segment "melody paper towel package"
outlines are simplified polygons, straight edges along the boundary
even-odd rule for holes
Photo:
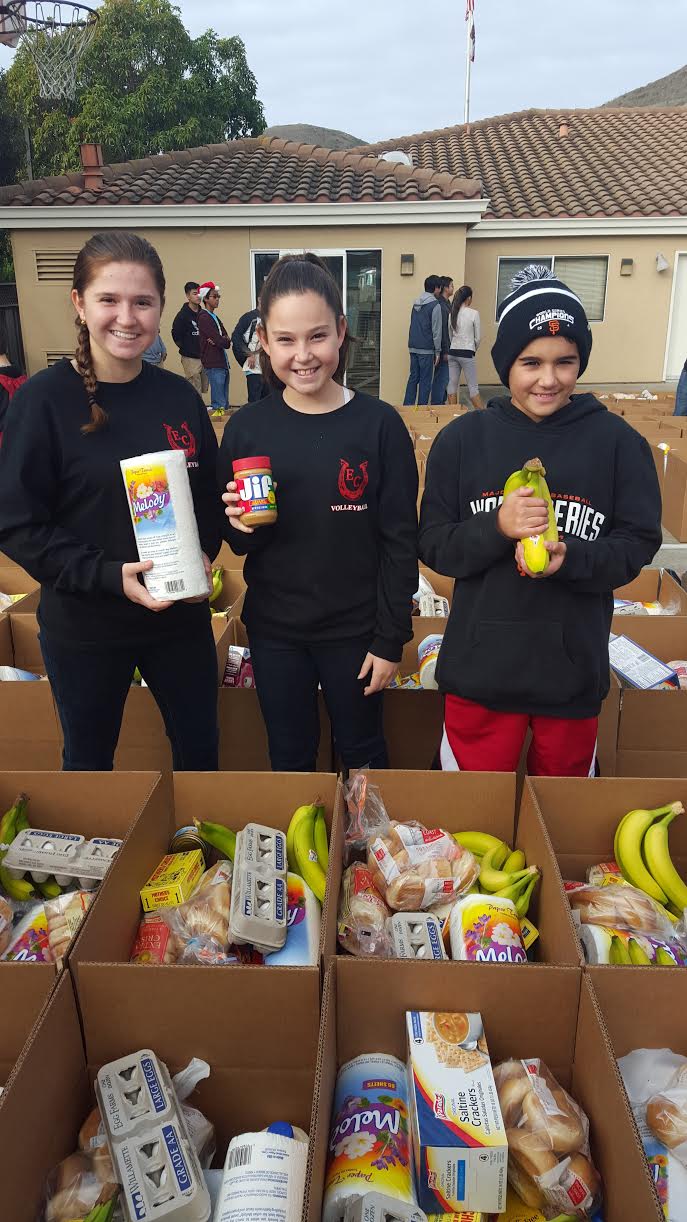
[[[160,600],[179,600],[208,594],[208,580],[204,565],[188,476],[186,455],[184,451],[169,450],[134,457],[120,462],[140,561],[153,560],[154,568],[144,575],[144,583],[151,596]]]

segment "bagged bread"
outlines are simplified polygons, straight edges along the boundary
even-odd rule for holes
[[[56,964],[61,965],[73,938],[77,932],[94,898],[94,892],[84,891],[67,892],[53,900],[46,901],[44,906],[47,924],[49,945]]]
[[[143,915],[129,962],[151,965],[167,965],[183,962],[225,963],[232,961],[225,957],[229,942],[229,917],[231,898],[232,863],[228,860],[221,860],[204,873],[195,892],[190,899],[177,907],[160,909]]]
[[[512,1060],[504,1062],[493,1071],[509,1147],[508,1180],[526,1204],[542,1210],[547,1218],[563,1214],[587,1218],[601,1203],[601,1181],[590,1157],[588,1118],[539,1058],[528,1060]]]
[[[646,1112],[647,1123],[653,1135],[687,1168],[687,1065],[683,1065],[676,1071],[668,1085],[662,1092],[652,1096],[647,1103]]]
[[[476,881],[480,868],[473,855],[465,849],[448,833],[441,829],[428,829],[418,823],[402,823],[392,822],[386,832],[371,839],[368,845],[367,862],[374,884],[391,909],[398,911],[421,911],[443,903],[454,901]]]
[[[670,941],[675,938],[675,925],[665,910],[644,892],[629,884],[593,885],[570,882],[565,884],[568,901],[582,924],[599,925],[615,929],[623,929]]]
[[[11,940],[13,921],[13,910],[8,900],[0,895],[0,955],[2,955],[7,948]]]
[[[341,946],[355,956],[364,957],[385,957],[390,951],[390,942],[386,925],[390,910],[375,887],[371,873],[363,863],[355,863],[345,870],[342,879],[338,915],[338,939]]]

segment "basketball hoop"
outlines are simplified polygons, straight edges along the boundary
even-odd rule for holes
[[[38,76],[40,96],[46,99],[71,99],[75,96],[78,64],[94,35],[98,19],[98,13],[88,5],[61,0],[50,2],[10,0],[0,6],[0,42],[15,48],[20,43],[26,46],[34,62]]]

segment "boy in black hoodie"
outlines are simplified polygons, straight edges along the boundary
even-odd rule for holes
[[[437,437],[429,457],[420,526],[420,556],[432,569],[456,578],[453,604],[438,662],[437,679],[446,696],[442,768],[514,771],[529,727],[533,732],[527,770],[533,775],[589,775],[594,769],[598,713],[609,688],[608,644],[614,589],[632,580],[653,557],[661,543],[661,502],[655,468],[647,442],[623,420],[613,415],[591,394],[573,394],[577,378],[587,366],[593,338],[580,300],[546,269],[533,267],[518,276],[499,310],[499,327],[491,357],[511,396],[492,400],[486,411],[472,413],[449,424]],[[542,460],[551,493],[561,542],[547,544],[550,564],[539,578],[526,567],[520,539],[544,533],[547,523],[546,503],[524,488],[502,498],[507,477],[535,456]]]

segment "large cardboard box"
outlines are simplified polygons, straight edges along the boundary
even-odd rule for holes
[[[368,773],[370,783],[376,786],[390,819],[402,822],[418,821],[430,828],[441,827],[449,832],[464,830],[488,831],[525,852],[527,864],[540,866],[541,876],[530,909],[530,917],[541,934],[534,947],[538,962],[571,965],[581,965],[582,957],[578,941],[571,926],[568,906],[563,894],[557,869],[541,824],[535,812],[526,810],[516,826],[516,786],[514,774],[461,772],[373,771]],[[337,944],[337,909],[343,865],[346,813],[342,789],[338,797],[330,851],[328,890],[323,916],[323,947],[326,964],[335,956],[350,958]],[[528,972],[528,966],[520,965],[522,971]]]
[[[3,1153],[3,1222],[36,1222],[46,1177],[52,1168],[76,1149],[79,1130],[95,1101],[93,1083],[101,1065],[145,1047],[153,1049],[175,1074],[195,1056],[206,1058],[211,1068],[211,1076],[200,1084],[189,1100],[215,1125],[217,1144],[216,1167],[222,1167],[229,1139],[238,1134],[262,1129],[277,1119],[285,1119],[309,1132],[316,1063],[319,1014],[298,990],[285,994],[276,1008],[267,976],[251,975],[248,968],[219,999],[205,986],[182,999],[164,992],[150,998],[146,1012],[139,1012],[134,998],[109,991],[106,979],[77,1006],[71,977],[65,972],[20,1061],[0,1111],[0,1147]]]
[[[15,595],[22,596],[16,602],[12,604],[12,608],[33,611],[37,609],[40,593],[39,584],[24,570],[16,566],[0,566],[0,594]]]
[[[621,694],[621,702],[618,735],[616,773],[621,776],[687,776],[687,692],[682,690],[646,691],[624,689]],[[624,633],[663,662],[687,659],[687,623],[684,617],[638,616],[625,626]]]
[[[9,809],[18,794],[24,791],[30,799],[27,814],[32,826],[60,832],[76,833],[88,837],[98,836],[117,837],[125,840],[119,855],[124,854],[138,819],[144,814],[151,823],[163,818],[166,805],[158,774],[146,772],[128,774],[27,771],[0,772],[0,812]],[[27,976],[33,978],[33,987],[47,994],[55,979],[55,966],[51,964],[10,961],[0,963],[0,1013],[4,1012],[6,1002],[11,1007],[15,992],[18,998]],[[120,863],[117,857],[84,920],[82,931],[96,913],[107,881]]]
[[[55,985],[56,977],[31,970],[13,973],[10,992],[3,996],[3,1004],[0,1008],[0,1088],[6,1088],[9,1084],[17,1062],[34,1026]],[[6,1091],[0,1094],[0,1110],[7,1095]]]
[[[191,824],[194,818],[222,823],[237,831],[253,821],[286,831],[293,813],[301,805],[318,800],[324,805],[327,822],[331,830],[337,783],[335,775],[320,774],[174,773],[165,811],[143,812],[102,890],[92,921],[85,927],[73,950],[73,971],[83,1006],[93,996],[118,995],[134,1040],[142,1040],[142,1028],[151,1009],[156,1011],[165,998],[169,1012],[185,1013],[186,1001],[198,993],[207,999],[209,1025],[216,1025],[216,1016],[222,1014],[244,973],[257,974],[272,981],[272,1007],[275,1012],[291,992],[301,992],[316,1014],[320,996],[320,966],[298,968],[254,966],[142,966],[128,962],[141,918],[140,889],[165,854],[176,829]]]
[[[687,616],[687,593],[668,572],[662,569],[644,568],[632,582],[614,591],[614,598],[642,602],[659,602],[664,611],[672,616]],[[612,633],[631,635],[638,616],[614,615],[612,623]]]
[[[676,451],[671,450],[667,455],[663,488],[663,526],[680,542],[687,542],[687,455],[683,456]]]
[[[221,592],[212,604],[212,610],[225,612],[231,617],[238,617],[242,609],[246,586],[242,568],[236,566],[232,568],[223,568]]]
[[[687,810],[687,779],[647,778],[539,778],[528,778],[521,806],[521,818],[539,815],[542,820],[554,854],[561,883],[565,880],[585,881],[589,866],[614,860],[613,844],[616,827],[624,814],[635,809],[654,809],[675,800],[682,801]],[[671,853],[677,869],[687,878],[687,820],[678,819],[671,825],[670,834]],[[630,969],[601,966],[594,969],[601,972],[635,970],[634,966]]]
[[[219,699],[220,747],[219,768],[223,771],[265,771],[271,768],[266,730],[255,688],[236,688],[220,687]],[[317,771],[330,772],[333,766],[333,753],[331,725],[322,693],[318,691],[318,700],[320,723],[320,740],[317,758]],[[248,638],[245,627],[239,619],[232,619],[229,626],[228,643],[248,647]]]
[[[510,1057],[540,1057],[565,1088],[574,1096],[589,1117],[592,1155],[605,1183],[604,1222],[657,1222],[661,1219],[643,1154],[589,981],[574,968],[546,967],[527,973],[527,988],[518,965],[434,964],[393,961],[377,963],[340,959],[330,965],[324,989],[309,1170],[306,1222],[320,1222],[331,1114],[337,1071],[347,1061],[363,1053],[382,1052],[406,1060],[406,1010],[480,1011],[493,1064]]]

